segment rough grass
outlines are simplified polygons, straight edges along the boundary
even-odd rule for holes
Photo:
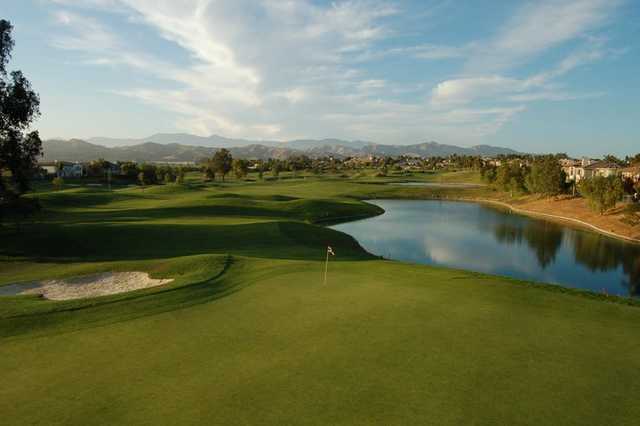
[[[112,193],[81,188],[41,194],[47,215],[17,235],[11,228],[1,231],[0,284],[113,270],[138,270],[177,280],[166,286],[88,300],[53,302],[27,296],[0,299],[0,359],[3,369],[3,384],[0,388],[0,412],[6,424],[486,424],[577,425],[636,424],[640,414],[637,396],[640,384],[635,378],[640,365],[639,307],[601,301],[497,277],[373,259],[349,236],[315,225],[322,221],[379,213],[358,198],[390,196],[407,198],[448,194],[423,188],[401,188],[361,183],[365,179],[310,178],[267,182],[121,189]],[[328,285],[321,285],[325,245],[332,244],[338,256],[330,261]]]

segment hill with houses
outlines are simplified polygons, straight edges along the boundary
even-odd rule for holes
[[[76,139],[66,140],[54,139],[43,141],[44,161],[88,161],[100,158],[110,161],[163,162],[194,162],[213,155],[220,148],[229,149],[234,157],[249,159],[282,159],[304,155],[312,158],[329,157],[341,158],[375,156],[409,156],[425,158],[442,157],[453,155],[469,155],[490,157],[517,154],[516,150],[486,145],[463,147],[432,142],[404,145],[377,144],[360,141],[348,141],[336,139],[308,140],[296,140],[284,142],[254,141],[224,138],[218,136],[206,138],[191,135],[175,134],[162,134],[142,139],[122,139],[94,138],[87,141]]]

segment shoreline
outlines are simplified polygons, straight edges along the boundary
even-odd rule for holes
[[[446,197],[428,197],[411,199],[391,197],[360,199],[366,203],[372,203],[381,200],[416,201],[444,201],[483,204],[489,207],[506,209],[513,213],[539,219],[547,219],[553,222],[598,233],[610,238],[614,238],[635,245],[640,245],[640,240],[609,232],[589,223],[578,219],[517,208],[505,202],[483,198]],[[442,265],[427,265],[428,267],[446,270],[457,270],[467,273],[490,277],[496,277],[510,281],[519,285],[526,285],[548,291],[560,292],[565,294],[631,306],[640,307],[640,299],[625,295],[602,293],[592,289],[583,288],[566,285],[557,282],[539,281],[495,273],[475,271],[471,269],[467,269]],[[421,265],[418,263],[380,256],[381,260],[416,265]],[[353,221],[369,219],[385,214],[385,209],[381,213],[369,216],[362,215]],[[379,257],[371,252],[372,256]]]
[[[554,214],[539,212],[522,208],[516,207],[506,202],[487,198],[472,198],[456,196],[432,196],[434,195],[417,198],[410,198],[414,200],[443,200],[452,201],[469,202],[489,205],[494,207],[498,206],[509,210],[510,212],[539,219],[546,219],[551,221],[584,229],[601,234],[605,236],[623,241],[632,244],[640,245],[640,238],[629,237],[618,233],[606,230],[593,224],[576,218]],[[371,200],[387,199],[400,200],[407,200],[407,198],[397,197],[391,194],[389,194],[383,197],[360,198],[361,201],[367,202]],[[362,219],[379,215],[367,216],[359,218]]]
[[[531,210],[519,208],[505,202],[496,200],[484,199],[456,198],[461,201],[475,202],[493,205],[497,205],[505,208],[514,213],[534,217],[550,219],[550,220],[558,222],[568,222],[612,238],[622,240],[628,243],[636,244],[640,244],[640,239],[630,237],[606,230],[599,227],[588,222],[575,218],[552,214],[539,212]]]

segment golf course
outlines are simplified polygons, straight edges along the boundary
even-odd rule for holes
[[[115,272],[143,272],[163,285],[89,298],[51,300],[34,295],[0,296],[0,362],[3,378],[0,388],[0,423],[9,425],[194,424],[266,424],[601,425],[632,425],[640,422],[640,305],[634,300],[465,271],[398,262],[374,256],[363,249],[356,240],[327,226],[382,214],[383,210],[365,199],[479,198],[489,189],[482,186],[415,186],[387,185],[393,177],[284,175],[279,179],[253,179],[206,182],[195,172],[182,184],[113,187],[67,186],[57,190],[43,183],[32,196],[39,198],[43,211],[18,226],[0,228],[0,286]],[[411,177],[426,182],[479,183],[477,174],[460,172]],[[330,257],[326,285],[323,276],[328,245],[336,254]]]

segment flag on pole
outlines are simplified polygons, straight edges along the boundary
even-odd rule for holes
[[[324,278],[323,282],[325,286],[327,282],[328,267],[329,255],[334,256],[335,256],[335,254],[331,246],[327,246],[326,258],[325,263],[324,274]]]

